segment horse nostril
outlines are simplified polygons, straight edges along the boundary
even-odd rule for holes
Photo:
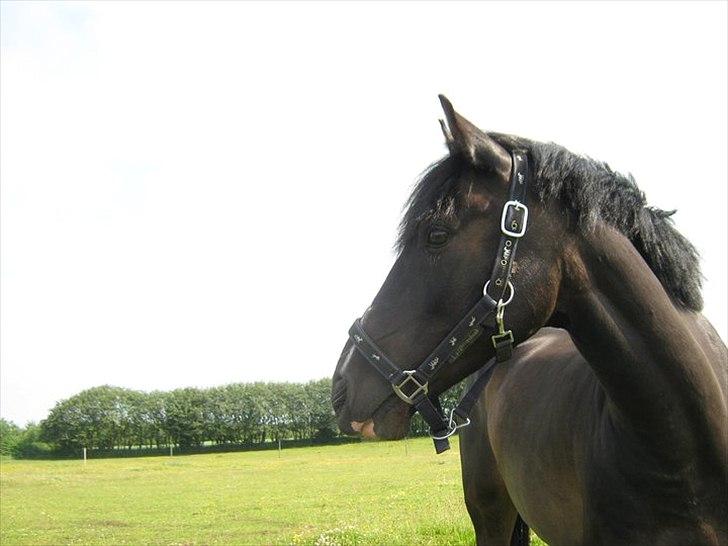
[[[340,409],[344,406],[346,399],[346,384],[343,382],[334,387],[331,398],[333,407],[336,414]]]
[[[342,394],[342,395],[336,398],[332,398],[332,405],[335,412],[335,413],[339,413],[339,412],[343,407],[345,403],[345,399],[346,401],[345,395]]]

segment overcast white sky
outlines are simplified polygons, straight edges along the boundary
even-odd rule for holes
[[[351,321],[370,303],[393,260],[392,247],[401,207],[417,174],[446,151],[436,120],[441,116],[436,94],[444,91],[462,113],[484,128],[558,142],[632,172],[653,205],[679,209],[675,221],[702,252],[707,315],[726,338],[727,3],[389,3],[92,3],[1,2],[1,324],[0,415],[20,423],[43,418],[55,402],[94,385],[109,384],[147,390],[258,380],[304,380],[331,375]]]

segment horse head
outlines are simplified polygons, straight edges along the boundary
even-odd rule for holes
[[[400,229],[397,258],[383,285],[358,324],[379,351],[373,358],[384,358],[400,370],[409,370],[420,365],[484,295],[489,294],[495,302],[505,303],[504,320],[516,343],[530,337],[554,315],[561,275],[561,255],[564,251],[563,240],[567,232],[566,219],[535,199],[530,199],[527,211],[528,236],[518,232],[518,252],[511,254],[516,239],[506,237],[511,220],[514,177],[520,174],[513,170],[517,145],[504,136],[486,133],[458,114],[447,99],[440,96],[446,120],[440,121],[449,153],[426,172],[410,196]],[[365,357],[356,345],[361,336],[356,334],[345,346],[333,376],[332,401],[341,432],[396,440],[406,435],[413,409],[376,368],[377,363]],[[469,344],[458,357],[442,366],[426,386],[429,396],[436,396],[475,372],[494,356],[496,349],[490,334],[498,334],[493,320],[482,327],[490,332]],[[495,280],[501,287],[485,285],[499,263],[508,265],[508,276]],[[526,217],[520,216],[512,225],[526,230]],[[517,158],[528,163],[528,156]]]

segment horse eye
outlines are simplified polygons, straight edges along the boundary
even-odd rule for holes
[[[447,242],[448,238],[448,232],[444,230],[440,229],[433,229],[428,236],[428,244],[435,247],[442,246]]]

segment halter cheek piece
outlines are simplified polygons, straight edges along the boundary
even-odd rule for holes
[[[356,348],[377,371],[389,382],[397,395],[421,414],[430,427],[430,432],[437,454],[449,449],[449,436],[470,423],[469,414],[481,391],[487,383],[496,364],[510,359],[514,340],[512,331],[505,328],[504,317],[505,308],[513,299],[516,291],[510,281],[512,268],[518,241],[526,232],[528,217],[526,202],[529,174],[527,155],[522,151],[516,151],[512,154],[512,168],[509,199],[504,205],[501,216],[501,236],[497,254],[490,278],[484,283],[483,296],[416,369],[406,370],[397,367],[366,333],[361,324],[361,319],[357,319],[350,329],[349,334]],[[494,330],[491,339],[496,352],[495,360],[491,360],[480,370],[479,377],[448,416],[443,413],[438,396],[429,393],[429,382],[447,364],[454,362],[480,337],[486,328]]]

